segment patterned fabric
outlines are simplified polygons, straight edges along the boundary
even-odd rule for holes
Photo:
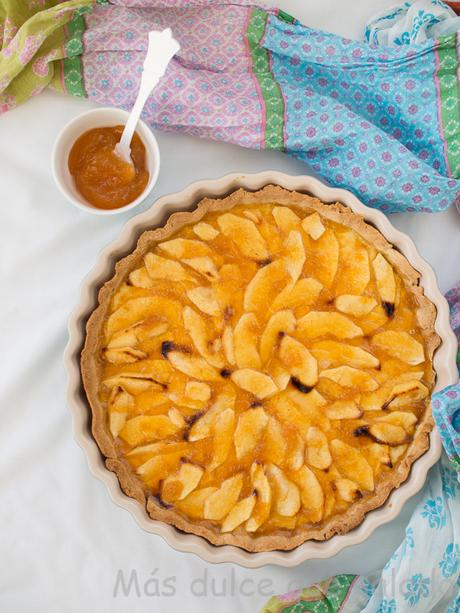
[[[339,575],[314,586],[272,598],[262,609],[261,613],[341,612],[346,613],[403,613],[408,612],[459,613],[460,608],[460,389],[460,383],[433,395],[433,412],[447,455],[443,454],[441,461],[432,469],[421,500],[414,511],[405,532],[404,540],[385,565],[381,573],[369,576]],[[451,310],[451,320],[456,334],[460,336],[460,284],[447,294]]]
[[[389,46],[398,46],[424,42],[430,39],[449,34],[455,34],[460,28],[460,17],[457,17],[453,10],[440,0],[418,0],[414,2],[407,2],[389,12],[385,12],[378,15],[367,25],[365,32],[365,39],[374,45]],[[437,51],[436,60],[437,66],[436,81],[440,102],[439,112],[442,125],[446,162],[450,166],[449,173],[457,177],[460,171],[459,158],[459,143],[455,136],[460,130],[460,115],[457,110],[459,97],[458,84],[453,85],[450,69],[457,64],[457,56],[452,54],[449,49],[441,48]]]
[[[93,4],[93,0],[73,0],[63,3],[53,0],[26,0],[19,2],[15,0],[0,0],[0,113],[7,111],[30,97],[39,93],[53,81],[58,89],[64,89],[60,84],[60,77],[55,70],[57,61],[64,57],[69,68],[72,55],[78,53],[71,45],[65,45],[67,25],[72,23],[73,18],[78,19],[81,14],[89,9]]]
[[[371,44],[381,46],[404,45],[423,42],[430,38],[434,38],[444,35],[454,33],[460,29],[460,19],[450,7],[440,0],[417,0],[413,2],[405,2],[389,11],[385,10],[374,17],[367,25],[365,31],[365,40]]]
[[[260,8],[247,0],[99,0],[24,0],[0,0],[0,111],[6,111],[49,84],[74,95],[88,97],[102,104],[131,108],[137,91],[149,30],[171,26],[182,47],[144,108],[144,118],[152,127],[230,142],[244,147],[277,149],[306,162],[329,183],[351,190],[366,203],[385,211],[441,211],[460,200],[460,139],[458,35],[454,34],[415,45],[381,49],[306,27],[279,10]]]

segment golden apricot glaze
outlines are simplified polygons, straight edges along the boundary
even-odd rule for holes
[[[92,205],[101,209],[115,209],[125,206],[140,196],[146,187],[149,177],[149,173],[146,168],[146,153],[144,144],[136,132],[131,142],[131,156],[133,164],[127,163],[116,154],[114,148],[120,140],[123,130],[123,126],[119,125],[111,127],[96,128],[83,133],[75,142],[70,152],[68,163],[69,170],[74,179],[77,190]]]
[[[324,218],[316,212],[268,204],[253,206],[238,205],[227,212],[210,212],[200,222],[181,228],[169,239],[156,245],[113,295],[105,324],[102,354],[103,370],[98,394],[107,411],[108,426],[121,456],[128,461],[148,492],[193,521],[210,521],[226,533],[241,527],[250,533],[261,534],[318,523],[349,508],[358,499],[372,493],[378,484],[403,458],[417,426],[428,405],[434,374],[416,318],[416,301],[386,258],[351,229]]]

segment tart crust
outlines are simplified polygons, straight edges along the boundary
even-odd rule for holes
[[[381,252],[396,270],[417,304],[417,320],[423,337],[427,358],[431,361],[440,340],[434,329],[436,309],[426,297],[419,283],[420,275],[400,252],[388,242],[378,230],[348,207],[340,203],[327,204],[309,195],[290,191],[275,185],[268,185],[255,193],[240,188],[226,197],[216,199],[204,198],[193,211],[172,213],[163,227],[143,232],[134,251],[116,263],[114,276],[101,287],[98,296],[98,306],[90,316],[86,326],[86,340],[81,356],[81,373],[92,416],[92,433],[105,459],[106,467],[117,475],[122,491],[142,504],[152,519],[165,522],[185,532],[201,536],[215,545],[233,545],[252,552],[278,550],[290,550],[309,540],[325,541],[335,534],[343,534],[358,526],[368,512],[383,505],[394,488],[398,488],[408,477],[412,464],[429,448],[429,434],[434,424],[429,405],[418,423],[413,439],[404,457],[389,474],[377,483],[375,490],[352,504],[345,512],[334,514],[318,527],[302,526],[293,530],[279,529],[268,534],[251,535],[241,527],[229,533],[221,533],[218,527],[206,520],[192,521],[175,509],[146,494],[142,483],[126,460],[120,455],[117,445],[108,429],[104,406],[97,396],[102,367],[100,355],[102,344],[102,329],[112,296],[134,268],[140,265],[144,256],[155,244],[168,238],[182,227],[200,221],[208,212],[228,210],[239,204],[247,205],[273,203],[319,212],[321,216],[350,228]]]

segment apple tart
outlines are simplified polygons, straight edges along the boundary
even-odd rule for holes
[[[369,511],[382,505],[392,490],[407,478],[412,463],[428,448],[432,424],[430,398],[434,382],[432,358],[439,341],[434,329],[435,309],[419,285],[419,275],[381,233],[341,203],[326,204],[313,197],[270,185],[255,193],[239,190],[222,199],[204,199],[193,212],[172,214],[164,227],[144,232],[134,252],[117,263],[115,275],[99,292],[99,305],[89,319],[81,365],[84,384],[92,412],[92,431],[109,469],[117,474],[123,491],[144,505],[151,517],[208,539],[213,545],[232,544],[250,551],[289,550],[309,539],[323,540],[356,527]]]

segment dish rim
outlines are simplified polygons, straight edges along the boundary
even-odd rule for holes
[[[253,192],[268,184],[275,184],[289,190],[309,193],[327,203],[338,201],[349,207],[378,229],[408,260],[421,275],[421,283],[426,295],[437,308],[435,329],[442,341],[434,356],[433,364],[437,377],[435,392],[455,382],[457,378],[456,356],[457,340],[450,326],[448,303],[438,288],[435,274],[431,267],[419,254],[412,240],[394,227],[382,212],[368,207],[347,190],[330,187],[310,175],[289,175],[276,171],[266,171],[254,174],[234,173],[215,179],[194,182],[181,191],[161,197],[148,210],[133,217],[125,224],[119,236],[100,253],[93,268],[83,280],[80,289],[80,300],[70,316],[68,324],[69,340],[63,357],[67,375],[67,401],[72,415],[74,438],[84,451],[91,473],[105,484],[113,501],[132,514],[141,528],[150,533],[161,536],[176,551],[194,553],[207,562],[218,563],[233,562],[249,569],[271,564],[290,568],[310,559],[325,559],[333,556],[346,547],[364,542],[376,528],[389,522],[398,515],[407,501],[419,491],[424,484],[428,470],[440,457],[442,449],[440,436],[435,429],[430,434],[430,448],[413,463],[408,479],[391,493],[384,505],[368,513],[358,527],[342,535],[335,535],[326,541],[308,541],[290,551],[249,552],[232,545],[214,546],[202,537],[181,532],[171,525],[151,519],[144,508],[136,501],[122,492],[116,475],[105,467],[104,459],[90,430],[91,411],[83,387],[80,370],[80,354],[84,343],[86,321],[97,304],[97,296],[100,286],[113,275],[115,263],[133,250],[141,233],[146,229],[162,225],[173,212],[192,209],[204,197],[222,197],[241,187]]]

